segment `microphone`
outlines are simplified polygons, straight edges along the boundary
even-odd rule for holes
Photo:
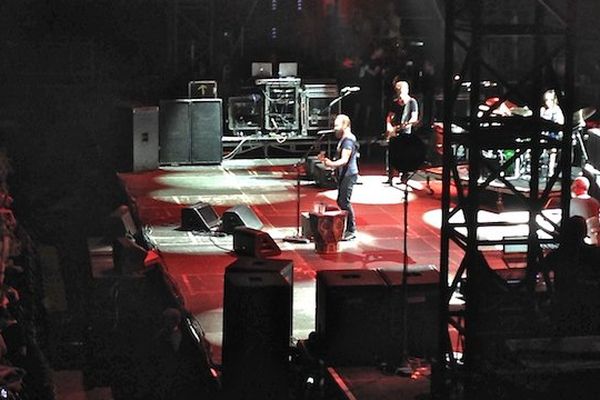
[[[328,129],[324,130],[321,130],[317,132],[317,135],[319,135],[335,133],[335,130],[333,129]]]
[[[357,92],[361,90],[361,88],[357,86],[354,86],[352,87],[347,86],[342,89],[341,88],[341,93],[348,93]]]

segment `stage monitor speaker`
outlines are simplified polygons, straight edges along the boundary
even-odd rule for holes
[[[428,357],[436,355],[438,349],[439,305],[439,273],[434,265],[409,265],[407,277],[407,339],[407,349],[410,356]],[[402,313],[404,300],[402,283],[403,275],[403,266],[378,269],[381,275],[388,285],[390,289],[389,308],[388,317],[385,322],[389,324],[390,339],[387,353],[400,357],[402,353],[402,342],[403,334],[402,330],[403,318]]]
[[[124,237],[119,237],[113,243],[113,260],[115,272],[122,274],[127,274],[140,271],[144,268],[144,261],[147,254],[147,251],[132,240]]]
[[[222,379],[225,399],[284,399],[289,397],[288,365],[289,361],[289,343],[291,335],[292,299],[292,285],[278,272],[233,271],[228,268],[225,274],[223,320]],[[281,268],[275,265],[274,270]]]
[[[189,102],[190,112],[191,152],[191,162],[195,164],[220,164],[222,160],[223,147],[222,146],[223,125],[222,108],[222,99],[200,99]]]
[[[269,234],[263,231],[245,227],[237,227],[233,234],[233,243],[234,251],[237,255],[262,258],[280,255],[281,251],[278,245],[274,241]]]
[[[337,187],[337,184],[335,176],[335,170],[326,167],[323,163],[319,162],[314,165],[314,179],[317,186],[322,188],[333,189]]]
[[[159,150],[159,107],[137,107],[132,110],[133,122],[133,171],[137,171],[154,170],[158,168],[159,162],[158,158]]]
[[[220,218],[216,212],[210,204],[203,202],[199,202],[181,209],[181,230],[191,230],[208,232],[218,227],[220,223]]]
[[[190,154],[191,144],[189,105],[190,100],[164,100],[160,102],[159,123],[159,159],[161,164],[166,164],[191,163],[191,158]]]
[[[385,307],[387,303],[387,287],[382,277],[375,270],[324,270],[317,273],[316,331],[318,336],[319,344],[326,362],[331,365],[342,366],[364,366],[375,365],[385,360],[385,345],[388,335],[385,322],[387,318]]]
[[[257,215],[253,212],[251,208],[245,205],[239,205],[229,209],[222,214],[222,230],[227,233],[231,234],[234,233],[235,228],[242,226],[258,230],[262,229],[263,225]]]
[[[307,157],[304,165],[305,169],[305,173],[308,179],[313,179],[314,181],[316,173],[315,170],[317,164],[321,163],[317,156],[310,156],[308,157]]]

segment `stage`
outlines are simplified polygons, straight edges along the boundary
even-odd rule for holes
[[[238,160],[226,161],[220,166],[168,167],[149,172],[120,174],[121,181],[130,199],[137,209],[148,238],[160,250],[165,266],[176,281],[184,295],[187,308],[198,317],[211,343],[217,347],[214,355],[218,360],[221,337],[223,278],[225,267],[235,260],[232,250],[232,237],[211,237],[179,230],[181,207],[201,201],[211,204],[220,215],[230,207],[242,204],[249,205],[264,224],[264,228],[283,250],[279,258],[294,260],[294,338],[303,339],[314,329],[315,294],[314,281],[316,271],[324,269],[363,269],[399,265],[403,262],[402,243],[403,227],[402,190],[383,184],[384,179],[383,171],[376,167],[363,168],[363,172],[352,196],[357,218],[358,232],[356,240],[340,243],[340,252],[333,255],[320,255],[315,253],[313,243],[297,244],[282,242],[283,238],[296,233],[296,173],[291,159],[273,159],[268,160]],[[437,194],[432,195],[426,190],[409,192],[408,245],[410,264],[439,264],[440,228],[424,221],[424,216],[439,209],[441,182],[432,182]],[[336,191],[317,188],[312,181],[301,181],[301,211],[310,211],[316,201],[335,205]],[[457,249],[452,264],[456,266],[462,255]]]
[[[340,251],[335,254],[316,254],[314,243],[298,244],[283,241],[284,237],[296,234],[296,159],[262,159],[258,160],[228,160],[217,166],[194,166],[164,167],[155,171],[119,174],[119,178],[142,223],[146,238],[159,252],[166,270],[177,284],[185,300],[185,306],[199,321],[211,345],[213,361],[220,363],[221,353],[223,310],[223,289],[225,268],[235,260],[232,236],[213,236],[202,233],[181,230],[181,208],[200,201],[210,203],[219,215],[235,205],[248,205],[263,223],[264,228],[280,247],[283,253],[275,258],[292,260],[294,267],[293,308],[293,340],[306,339],[315,328],[315,278],[317,271],[328,269],[372,269],[403,265],[403,191],[399,184],[386,186],[383,165],[362,165],[359,183],[355,188],[352,199],[357,219],[358,231],[356,240],[340,243]],[[420,170],[409,182],[412,187],[408,194],[408,270],[418,265],[440,265],[441,182],[429,173],[432,192],[425,186],[426,172]],[[479,220],[517,222],[516,226],[504,228],[480,228],[479,234],[490,239],[527,234],[527,212],[495,212],[480,210]],[[309,212],[318,201],[335,206],[336,190],[319,189],[313,181],[301,180],[300,210]],[[504,259],[501,246],[487,248],[491,267],[495,269],[522,268],[521,264]],[[464,256],[463,251],[452,245],[450,255],[450,282]],[[455,332],[451,327],[451,339],[456,350],[461,348]],[[547,216],[553,220],[561,218],[557,210],[546,210]],[[461,307],[461,298],[452,298],[453,310]]]

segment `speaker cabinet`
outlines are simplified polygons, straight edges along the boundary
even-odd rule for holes
[[[280,275],[293,286],[293,261],[285,259],[282,260],[264,259],[249,257],[241,257],[228,266],[226,271],[230,273],[239,272],[246,272],[275,273]]]
[[[159,107],[135,107],[132,112],[133,120],[133,171],[137,171],[154,170],[158,168],[159,163],[158,159],[159,147]]]
[[[184,230],[209,231],[219,226],[220,222],[219,216],[210,204],[203,202],[198,202],[198,203],[182,208],[181,213],[181,229]]]
[[[160,101],[159,124],[159,160],[161,164],[191,163],[191,158],[190,152],[191,146],[190,119],[189,112],[189,101],[183,100],[174,100],[170,101]]]
[[[222,160],[222,99],[178,99],[176,100],[163,100],[160,104],[159,133],[160,145],[159,158],[161,164],[219,164]]]
[[[190,103],[191,145],[191,161],[195,164],[220,164],[222,161],[222,136],[223,132],[222,99],[204,99],[202,100],[196,100]]]
[[[438,348],[439,304],[439,273],[433,265],[409,265],[407,279],[407,345],[409,355],[422,357],[435,356]],[[404,296],[402,282],[403,276],[402,267],[391,267],[378,270],[390,288],[389,311],[387,321],[390,325],[390,336],[388,353],[400,357],[402,353],[403,323],[403,310]]]
[[[385,306],[387,302],[387,288],[385,282],[375,270],[325,270],[317,272],[317,290],[316,329],[323,355],[327,363],[338,366],[363,366],[374,365],[383,360],[385,355],[385,339],[389,336],[385,324],[386,319]]]
[[[292,299],[292,285],[280,272],[262,271],[249,271],[239,267],[227,268],[225,275],[223,323],[222,380],[226,399],[288,399],[288,370],[289,342],[291,334]],[[277,270],[281,268],[273,263],[273,267],[262,267]]]
[[[113,136],[110,142],[114,147],[110,149],[111,160],[106,160],[120,172],[153,170],[158,168],[159,136],[159,108],[155,106],[139,107],[117,106],[109,118],[114,119],[116,129],[111,133]]]
[[[227,233],[231,234],[234,233],[235,228],[242,226],[258,230],[262,229],[263,225],[257,215],[253,212],[251,208],[245,205],[239,205],[225,211],[222,216],[222,230]]]
[[[278,245],[274,241],[268,233],[255,229],[243,227],[239,227],[235,229],[233,238],[234,252],[239,255],[243,256],[256,257],[261,258],[280,255],[281,251]]]

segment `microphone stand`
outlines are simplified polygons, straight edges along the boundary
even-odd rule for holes
[[[403,376],[411,376],[414,372],[412,367],[409,362],[408,355],[408,338],[407,334],[408,326],[408,316],[408,287],[407,283],[408,273],[408,246],[407,242],[408,238],[407,232],[408,224],[408,198],[409,180],[414,175],[414,171],[411,175],[407,175],[404,182],[403,197],[403,258],[402,281],[402,328],[402,352],[400,360],[395,370],[395,374]],[[407,171],[405,174],[409,174]]]
[[[323,111],[328,110],[330,115],[332,107],[342,100],[344,98],[355,92],[353,91],[348,90],[343,92],[341,92],[343,93],[329,103],[328,105],[321,109],[318,109],[316,112],[317,115],[320,115]]]

